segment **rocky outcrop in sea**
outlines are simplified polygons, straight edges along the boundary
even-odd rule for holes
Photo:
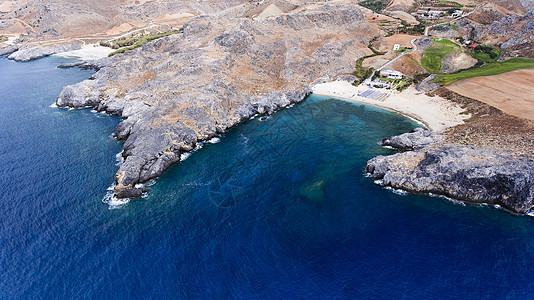
[[[0,48],[0,56],[4,56],[9,55],[13,53],[19,49],[16,45],[9,45],[1,47]]]
[[[123,120],[116,128],[115,137],[124,141],[123,162],[116,175],[115,195],[119,196],[140,194],[135,185],[157,177],[171,165],[180,160],[182,154],[192,150],[201,142],[223,133],[229,128],[258,114],[270,114],[281,108],[303,100],[310,93],[309,86],[316,78],[326,77],[331,78],[352,73],[355,59],[364,55],[369,40],[379,33],[378,27],[366,22],[360,10],[353,6],[325,6],[320,8],[264,20],[236,19],[214,16],[197,17],[185,25],[182,33],[155,40],[140,48],[108,58],[96,68],[98,72],[85,81],[65,88],[56,100],[59,107],[94,107],[99,111],[120,115]]]
[[[534,207],[534,160],[529,156],[516,152],[504,150],[500,151],[444,144],[437,134],[418,129],[416,132],[386,139],[384,144],[411,151],[402,152],[388,156],[378,156],[368,161],[366,171],[374,179],[379,181],[381,185],[416,193],[425,194],[429,193],[446,196],[458,200],[473,203],[481,203],[498,205],[514,213],[525,214]]]
[[[11,53],[8,57],[9,59],[21,62],[26,62],[32,60],[63,52],[71,51],[81,49],[80,43],[75,42],[53,45],[49,46],[23,47]]]

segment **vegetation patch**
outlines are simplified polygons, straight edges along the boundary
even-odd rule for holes
[[[6,36],[0,35],[0,42],[3,42],[8,40],[8,38]]]
[[[367,58],[377,56],[376,54],[371,54],[373,55],[364,56],[360,58],[356,61],[356,64],[355,69],[353,73],[354,76],[358,77],[359,81],[358,82],[354,82],[354,85],[358,85],[362,83],[365,79],[369,77],[373,74],[374,70],[374,68],[364,68],[363,65],[363,61]]]
[[[397,50],[395,50],[395,52],[400,53],[405,52],[413,49],[410,47],[401,47]]]
[[[156,39],[179,33],[183,31],[181,28],[180,30],[165,32],[152,35],[146,35],[148,36],[143,35],[129,38],[125,38],[110,42],[101,42],[100,44],[106,47],[110,47],[114,49],[118,49],[117,51],[111,52],[108,56],[112,56],[119,53],[123,53],[130,50],[140,47],[149,42]]]
[[[534,59],[524,58],[512,58],[502,62],[489,63],[481,67],[464,70],[456,73],[448,74],[444,74],[438,75],[434,82],[442,85],[446,85],[460,80],[476,77],[496,75],[515,70],[519,69],[523,69],[534,68]]]
[[[419,22],[419,24],[413,25],[409,25],[406,21],[402,20],[401,21],[401,25],[397,28],[400,34],[401,33],[413,35],[423,35],[427,24],[427,22],[417,17],[416,18]]]
[[[458,50],[459,46],[449,40],[445,39],[436,39],[431,47],[425,50],[424,56],[421,59],[421,63],[424,68],[428,71],[432,73],[438,73],[440,70],[442,61],[447,55],[452,53]]]
[[[479,61],[483,62],[488,63],[496,62],[500,56],[500,51],[496,48],[490,46],[482,45],[477,45],[472,53],[470,53],[471,56]]]
[[[380,0],[366,0],[364,1],[358,3],[358,4],[375,12],[381,12],[387,5],[388,4]]]
[[[352,74],[360,79],[358,80],[360,81],[352,83],[355,85],[358,85],[362,83],[367,78],[371,76],[375,70],[375,69],[371,67],[369,68],[364,68],[363,65],[363,61],[367,58],[368,58],[380,55],[384,55],[385,53],[377,51],[377,50],[373,48],[372,43],[376,41],[379,37],[375,37],[369,42],[368,47],[373,53],[373,54],[365,56],[362,57],[357,60],[356,63],[355,69]]]
[[[460,9],[464,6],[456,2],[451,1],[439,0],[434,4],[435,6],[444,7],[451,7],[456,9]]]
[[[403,80],[394,88],[399,91],[401,91],[409,87],[414,81],[411,79],[407,78]]]

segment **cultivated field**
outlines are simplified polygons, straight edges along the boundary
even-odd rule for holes
[[[454,83],[446,87],[450,90],[467,97],[475,99],[497,108],[511,115],[530,120],[534,120],[534,82],[534,69],[523,69],[497,75],[473,78]]]

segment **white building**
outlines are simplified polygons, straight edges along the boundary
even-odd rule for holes
[[[403,75],[402,73],[397,71],[391,70],[384,70],[380,71],[380,76],[385,77],[392,79],[402,79]]]
[[[451,15],[450,17],[453,18],[458,18],[462,16],[463,16],[464,12],[460,10],[455,10]]]
[[[400,44],[394,44],[393,49],[395,51],[401,50],[400,49]]]
[[[415,13],[421,16],[420,17],[424,18],[428,18],[433,19],[438,18],[446,14],[446,11],[430,10],[419,10]]]
[[[369,84],[369,86],[373,87],[386,88],[391,88],[391,84],[390,82],[378,81],[371,81]]]

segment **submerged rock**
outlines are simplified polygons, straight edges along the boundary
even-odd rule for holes
[[[215,16],[203,16],[195,18],[186,24],[182,33],[151,41],[140,48],[110,57],[89,80],[64,88],[56,102],[59,107],[94,107],[99,111],[120,115],[123,119],[116,129],[115,135],[118,139],[125,140],[123,154],[124,160],[116,175],[116,194],[156,177],[174,163],[178,161],[183,153],[194,149],[199,142],[209,139],[224,132],[229,128],[257,114],[270,114],[281,108],[303,100],[310,92],[309,85],[319,78],[331,78],[352,72],[355,59],[364,55],[369,38],[379,33],[378,27],[366,22],[363,14],[354,6],[324,6],[320,8],[264,20],[237,19]]]
[[[120,199],[127,198],[137,198],[142,196],[144,192],[145,193],[148,192],[148,188],[133,188],[129,189],[126,189],[116,193],[116,197]]]

